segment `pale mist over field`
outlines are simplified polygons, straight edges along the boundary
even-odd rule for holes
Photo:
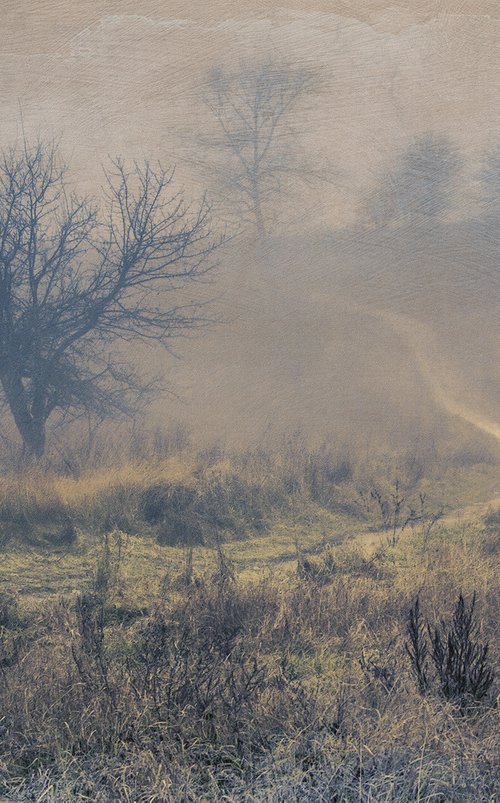
[[[189,285],[179,303],[194,295],[213,300],[210,314],[219,321],[191,338],[172,343],[173,353],[126,344],[127,353],[141,366],[166,378],[176,395],[164,395],[150,406],[151,421],[187,423],[200,441],[244,443],[300,430],[317,439],[330,435],[347,445],[432,448],[439,440],[458,438],[471,447],[495,452],[500,438],[499,304],[500,276],[500,22],[497,2],[437,3],[415,0],[390,8],[377,0],[267,3],[114,1],[41,3],[3,0],[0,63],[0,141],[5,148],[18,138],[57,135],[78,190],[100,196],[101,164],[109,155],[163,162],[176,168],[174,186],[196,202],[206,193],[211,204],[213,229],[228,238],[212,259],[219,265],[200,286]],[[210,102],[214,74],[238,76],[269,68],[312,78],[275,134],[282,139],[283,181],[269,186],[262,202],[263,231],[230,173],[233,157]]]

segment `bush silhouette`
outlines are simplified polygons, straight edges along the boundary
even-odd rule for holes
[[[405,644],[421,693],[428,691],[432,686],[428,673],[428,655],[430,654],[436,673],[436,678],[440,692],[446,699],[464,702],[468,699],[479,701],[486,697],[494,681],[494,672],[488,661],[489,643],[478,641],[479,627],[475,617],[476,593],[475,592],[468,606],[462,594],[458,598],[451,622],[447,624],[443,619],[438,625],[425,627],[420,612],[420,602],[418,597],[408,614],[407,629],[409,641]]]

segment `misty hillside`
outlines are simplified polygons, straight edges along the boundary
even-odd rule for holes
[[[222,272],[227,285],[219,303],[228,322],[224,326],[203,336],[203,345],[192,341],[175,371],[185,404],[168,403],[168,409],[181,419],[200,422],[208,437],[246,438],[260,436],[267,429],[303,428],[316,436],[334,432],[343,439],[355,436],[398,444],[437,434],[441,426],[456,426],[459,416],[446,410],[435,386],[419,365],[415,341],[394,324],[394,315],[406,319],[418,340],[425,329],[427,356],[435,379],[453,399],[498,423],[499,392],[497,299],[499,290],[498,247],[488,248],[481,262],[482,231],[476,232],[476,243],[471,243],[471,230],[454,226],[425,242],[410,232],[384,232],[363,231],[274,242],[263,252],[255,249],[242,261],[237,245],[224,261]]]
[[[268,429],[303,428],[319,436],[328,432],[397,443],[459,424],[478,430],[457,408],[457,404],[495,424],[498,420],[498,227],[484,221],[481,178],[487,154],[498,148],[498,62],[496,6],[487,0],[475,1],[464,26],[459,10],[446,7],[436,14],[433,3],[405,3],[390,13],[383,2],[289,3],[284,7],[255,2],[245,6],[221,1],[209,7],[143,0],[137,4],[102,0],[59,10],[58,4],[25,4],[22,17],[9,0],[4,10],[4,44],[0,54],[1,140],[7,146],[23,133],[58,136],[77,190],[102,198],[102,164],[108,155],[157,160],[175,168],[175,187],[193,204],[206,192],[214,211],[214,229],[240,234],[217,255],[221,267],[201,296],[214,297],[222,325],[175,349],[182,361],[140,348],[140,367],[159,374],[180,398],[166,396],[151,409],[154,421],[186,420],[202,439],[259,437]],[[204,146],[218,131],[207,101],[213,68],[229,71],[274,61],[315,75],[315,86],[299,100],[285,128],[297,133],[291,148],[302,170],[267,207],[271,239],[261,247],[252,242],[252,229],[232,195],[214,177],[214,167],[224,170],[227,153],[215,154]],[[403,189],[395,202],[404,218],[385,225],[373,197],[408,177],[436,218],[427,230],[412,212],[404,217],[412,191]],[[413,144],[434,138],[437,160],[422,181],[401,168]],[[423,367],[418,344],[387,316],[396,314],[416,323],[430,365]]]

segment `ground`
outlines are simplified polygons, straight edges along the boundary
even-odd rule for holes
[[[493,801],[497,796],[495,680],[487,680],[498,664],[498,600],[497,593],[499,473],[494,461],[435,469],[394,480],[320,452],[305,454],[176,458],[83,473],[77,478],[19,473],[5,478],[0,513],[4,545],[0,598],[0,682],[2,745],[0,757],[0,798],[7,801],[236,801],[444,801]],[[475,599],[467,649],[473,663],[459,669],[464,693],[444,682],[431,640],[435,627],[445,641],[461,594],[467,611]],[[420,685],[410,649],[409,613],[418,597],[421,607],[426,682]],[[487,688],[484,694],[474,683],[481,675]],[[165,537],[188,541],[165,546]]]

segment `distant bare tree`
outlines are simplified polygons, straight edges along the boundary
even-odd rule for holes
[[[500,217],[500,148],[490,152],[485,156],[480,176],[481,182],[481,201],[482,211],[485,217],[488,218],[497,225]]]
[[[393,167],[387,170],[369,201],[369,210],[372,220],[379,225],[395,224],[400,225],[418,225],[440,220],[449,207],[458,174],[462,166],[463,161],[458,151],[447,138],[429,133],[414,140]]]
[[[96,203],[71,193],[65,184],[67,170],[54,143],[15,146],[0,159],[0,393],[12,415],[28,455],[41,456],[45,451],[47,421],[56,411],[70,418],[90,410],[103,417],[117,411],[126,411],[149,386],[114,347],[119,343],[150,342],[168,346],[173,338],[193,330],[206,320],[203,303],[181,301],[177,291],[205,275],[211,266],[210,258],[217,245],[210,228],[210,210],[204,201],[192,214],[179,195],[171,194],[172,173],[146,163],[128,170],[121,160],[112,161],[105,175],[105,196],[101,211]]]
[[[215,168],[226,192],[253,221],[259,238],[264,239],[267,232],[266,207],[282,193],[292,181],[309,181],[320,173],[303,162],[299,145],[299,129],[294,123],[294,115],[301,100],[318,86],[318,77],[315,72],[282,64],[268,64],[258,67],[247,67],[235,72],[226,72],[220,69],[213,71],[209,77],[204,98],[217,123],[218,134],[204,139],[204,144],[209,146],[218,157]]]

